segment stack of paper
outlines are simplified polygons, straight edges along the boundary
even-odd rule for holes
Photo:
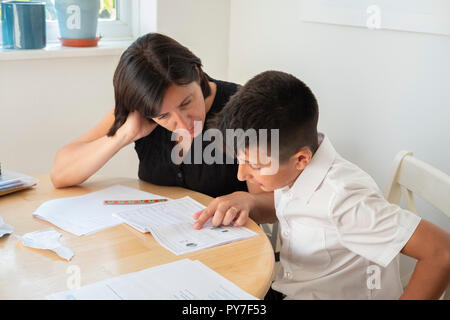
[[[159,300],[255,300],[257,299],[200,262],[187,259],[183,259],[178,261],[132,273],[85,286],[75,290],[67,291],[54,294],[47,297],[48,299],[59,300]]]
[[[193,228],[194,223],[193,214],[205,208],[206,207],[189,197],[185,197],[180,199],[161,203],[157,203],[149,206],[115,214],[113,214],[131,226],[142,232],[150,232],[157,241],[164,247],[177,255],[188,253],[231,242],[252,237],[259,235],[258,234],[244,227],[213,227],[210,219],[200,231]]]
[[[30,187],[38,182],[38,180],[34,178],[21,173],[16,172],[12,171],[3,171],[0,175],[0,192],[1,194],[18,189],[22,189],[26,187]]]
[[[66,231],[79,236],[93,233],[122,223],[121,220],[112,215],[124,210],[124,208],[129,208],[129,205],[105,205],[104,200],[131,200],[154,199],[161,199],[161,196],[149,193],[120,185],[116,185],[96,192],[90,193],[86,195],[52,200],[45,202],[33,213],[33,216],[47,221]],[[141,208],[152,205],[145,204],[143,205],[133,205],[133,208]]]

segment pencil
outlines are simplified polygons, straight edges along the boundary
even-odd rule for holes
[[[149,204],[153,203],[164,202],[168,201],[168,199],[149,199],[147,200],[105,200],[104,203],[106,205],[120,205],[139,204]]]

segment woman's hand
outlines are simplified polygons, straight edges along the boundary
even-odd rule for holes
[[[142,116],[138,111],[134,111],[129,114],[125,123],[117,130],[117,134],[124,137],[124,144],[128,144],[140,139],[150,134],[156,127],[157,123],[152,120],[148,120]]]
[[[194,225],[194,229],[201,229],[204,223],[212,216],[212,223],[214,226],[229,225],[233,222],[233,226],[240,226],[245,225],[249,218],[249,214],[255,205],[255,196],[247,192],[234,192],[234,193],[224,196],[219,197],[214,199],[207,208],[194,214],[193,217],[197,221]]]

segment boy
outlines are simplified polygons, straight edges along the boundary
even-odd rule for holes
[[[274,205],[279,223],[281,244],[280,267],[272,285],[273,289],[292,299],[438,299],[449,283],[450,271],[450,237],[448,233],[408,211],[387,202],[371,177],[355,165],[344,159],[335,151],[329,139],[317,132],[318,106],[314,95],[305,84],[293,76],[282,72],[268,71],[254,77],[232,97],[217,119],[217,127],[224,133],[229,129],[256,129],[279,129],[279,157],[261,153],[260,145],[240,143],[235,150],[239,163],[238,178],[256,185],[266,192],[274,191]],[[239,195],[241,200],[217,199],[206,209],[196,214],[198,229],[208,218],[213,217],[213,225],[228,224],[234,220],[236,225],[244,225],[249,215],[257,222],[274,220],[269,218],[262,219],[254,201],[243,201],[243,195]],[[400,282],[398,256],[399,252],[418,259],[414,272],[404,293]],[[274,174],[264,174],[263,170],[274,163],[278,162],[278,171]]]

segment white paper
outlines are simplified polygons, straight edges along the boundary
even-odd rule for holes
[[[13,232],[13,228],[9,225],[5,223],[4,222],[1,216],[0,218],[0,237],[1,237],[6,234],[11,234]]]
[[[104,200],[131,200],[162,199],[164,197],[121,185],[114,185],[114,186],[95,192],[80,196],[51,200],[43,203],[33,214],[33,216],[47,221],[66,231],[78,236],[94,233],[119,224],[123,221],[113,216],[114,213],[120,212],[129,209],[134,209],[152,205],[154,204],[132,205],[105,205]]]
[[[177,255],[188,253],[231,242],[252,237],[259,235],[258,234],[244,227],[213,227],[210,219],[199,231],[193,228],[195,221],[192,215],[206,207],[189,197],[185,197],[180,199],[162,203],[157,203],[151,206],[114,214],[119,218],[131,226],[142,232],[150,232],[157,241],[164,247]]]
[[[20,173],[13,171],[7,170],[3,170],[0,176],[0,191],[6,191],[14,189],[21,187],[31,186],[37,183],[38,181],[36,178]]]
[[[203,264],[199,261],[192,261],[188,259],[181,260],[113,278],[82,287],[78,289],[53,294],[47,297],[48,299],[61,300],[160,300],[252,300],[257,300],[257,299],[214,271]]]
[[[62,245],[59,240],[62,234],[52,228],[40,230],[34,232],[28,233],[22,236],[15,236],[22,241],[24,245],[32,248],[41,249],[47,249],[53,251],[59,255],[60,257],[69,261],[71,260],[74,254],[72,250],[67,247]]]

